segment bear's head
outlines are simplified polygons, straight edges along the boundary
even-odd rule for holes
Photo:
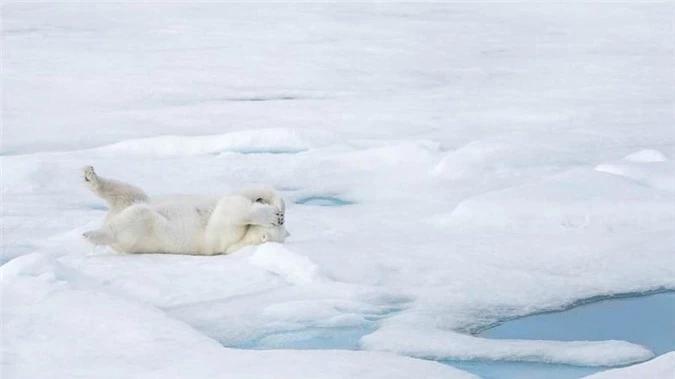
[[[282,243],[291,235],[284,226],[279,226],[275,227],[271,227],[265,228],[261,227],[260,234],[260,243],[271,242],[277,242]]]

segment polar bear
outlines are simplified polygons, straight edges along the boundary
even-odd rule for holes
[[[83,179],[88,188],[107,203],[109,211],[101,228],[83,233],[83,238],[96,245],[106,245],[121,253],[158,253],[202,255],[228,254],[248,245],[260,244],[266,242],[284,242],[289,235],[284,226],[285,212],[285,201],[274,191],[267,188],[248,188],[234,194],[220,197],[206,196],[171,196],[151,200],[142,189],[128,183],[98,176],[92,166],[83,167]]]

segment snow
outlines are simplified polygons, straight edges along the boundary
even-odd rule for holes
[[[669,206],[673,198],[672,193],[663,193],[651,190],[643,185],[624,180],[623,175],[614,175],[599,174],[585,168],[578,168],[559,174],[550,176],[543,180],[469,198],[461,202],[445,221],[446,225],[458,228],[464,228],[468,226],[491,227],[504,229],[552,232],[558,234],[566,230],[585,229],[599,233],[615,233],[627,229],[632,230],[637,223],[644,228],[653,229],[675,223],[675,209]],[[596,171],[608,172],[597,168]]]
[[[325,146],[336,143],[336,136],[331,133],[316,131],[304,131],[292,129],[261,129],[254,132],[233,132],[220,135],[186,137],[182,136],[167,136],[155,137],[133,140],[128,140],[96,148],[92,150],[114,156],[119,154],[136,155],[144,155],[156,157],[213,154],[228,152],[253,153],[295,153],[317,147]]]
[[[645,149],[629,155],[623,158],[623,160],[633,162],[660,162],[667,161],[666,156],[662,153],[656,150],[650,149]]]
[[[671,352],[663,355],[648,362],[624,368],[608,370],[594,375],[586,376],[589,379],[637,379],[646,378],[665,379],[675,377],[675,352]]]
[[[420,328],[404,330],[387,330],[377,331],[363,338],[362,341],[365,347],[380,350],[392,351],[423,358],[442,359],[449,357],[462,360],[494,360],[557,363],[586,366],[611,366],[639,362],[652,358],[654,354],[643,347],[623,341],[576,341],[570,342],[556,341],[492,340],[451,332],[444,332],[432,329]]]
[[[450,378],[473,378],[473,376],[440,364],[385,354],[366,352],[318,351],[299,354],[289,351],[255,352],[227,349],[196,331],[188,325],[170,317],[160,310],[140,303],[132,298],[107,293],[86,278],[42,256],[26,255],[3,265],[2,291],[3,349],[3,375],[12,378],[40,377],[45,378],[114,378],[125,377],[148,378],[203,378],[224,375],[234,378],[278,378],[280,373],[287,377],[299,377],[307,375],[319,378],[365,377],[370,378],[406,378],[412,371],[429,377]]]
[[[317,279],[316,271],[318,267],[310,261],[307,257],[299,255],[285,248],[280,243],[269,243],[258,247],[248,261],[253,265],[262,268],[283,278],[290,283],[295,284],[309,284]]]
[[[654,150],[643,150],[625,157],[621,162],[615,163],[598,165],[595,170],[615,175],[633,180],[636,182],[653,188],[671,192],[675,192],[675,162],[668,159],[659,152]]]
[[[602,368],[642,362],[655,356],[647,348],[624,341],[535,341],[486,339],[475,334],[497,322],[539,312],[561,310],[595,297],[675,288],[672,248],[675,244],[675,135],[673,131],[673,4],[664,3],[538,3],[328,4],[230,3],[3,3],[1,192],[2,374],[9,378],[146,377],[169,378],[238,377],[463,378],[471,375],[451,367],[453,361],[479,360],[563,363]],[[101,224],[106,206],[83,187],[79,169],[91,163],[100,175],[135,183],[152,196],[175,194],[222,194],[253,184],[273,185],[287,201],[288,243],[248,247],[228,256],[121,255],[85,244],[80,234]],[[659,373],[663,356],[622,370]]]

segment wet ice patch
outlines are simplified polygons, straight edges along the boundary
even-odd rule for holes
[[[225,346],[252,349],[279,348],[318,348],[324,343],[336,348],[352,349],[363,335],[370,333],[380,324],[381,320],[404,308],[407,304],[408,298],[381,290],[325,280],[320,280],[308,285],[289,285],[273,290],[268,290],[243,296],[236,296],[217,301],[189,304],[170,309],[169,314],[189,324]]]
[[[100,204],[86,203],[84,205],[83,203],[83,208],[89,210],[104,211],[108,211],[108,207],[104,205]]]
[[[313,349],[326,350],[336,349],[345,350],[357,350],[359,346],[359,341],[361,337],[373,331],[375,327],[374,325],[364,325],[360,326],[326,327],[314,328],[310,327],[300,330],[275,333],[236,346],[237,348],[248,349],[292,349],[315,350]]]
[[[295,201],[296,204],[306,205],[321,206],[325,206],[338,207],[353,204],[352,202],[345,200],[336,196],[324,195],[326,196],[310,196],[301,198]]]
[[[381,320],[393,315],[402,309],[407,299],[383,294],[371,293],[356,299],[319,299],[307,301],[303,300],[290,301],[269,305],[260,312],[260,316],[276,320],[278,330],[272,330],[265,334],[233,346],[238,348],[255,349],[341,349],[360,350],[360,338],[376,330]],[[338,287],[333,296],[340,294]]]
[[[270,154],[274,155],[283,154],[294,154],[299,153],[307,150],[303,149],[283,149],[279,148],[261,149],[248,149],[243,148],[239,149],[233,149],[228,152],[243,154]]]

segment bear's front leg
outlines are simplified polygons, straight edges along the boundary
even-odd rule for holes
[[[271,205],[256,202],[252,204],[250,211],[248,224],[253,225],[258,225],[267,227],[276,226],[280,226],[284,224],[284,212]]]

